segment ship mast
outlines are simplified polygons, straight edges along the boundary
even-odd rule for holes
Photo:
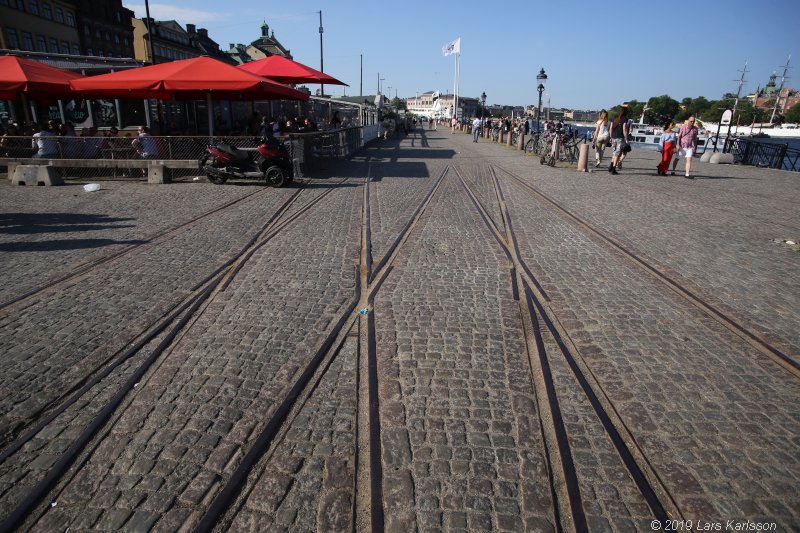
[[[730,137],[730,131],[733,120],[736,115],[738,105],[741,93],[742,87],[746,82],[745,77],[746,72],[747,74],[747,60],[741,73],[742,73],[740,80],[738,80],[738,89],[734,106],[731,117],[731,121],[728,125],[727,137]]]
[[[786,64],[784,66],[784,70],[783,74],[781,78],[781,83],[778,91],[770,120],[770,124],[774,123],[774,119],[777,112],[778,107],[781,97],[785,82],[788,78],[787,77],[787,73],[789,66],[791,55],[790,55],[787,60]]]

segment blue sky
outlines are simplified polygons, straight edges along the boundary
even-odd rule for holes
[[[800,89],[800,3],[796,0],[706,0],[690,2],[658,1],[534,1],[530,0],[437,2],[414,0],[379,2],[300,0],[285,2],[198,0],[150,0],[151,16],[158,20],[174,20],[207,28],[210,36],[225,50],[230,42],[248,44],[260,36],[260,26],[264,20],[297,61],[320,68],[319,9],[323,14],[324,71],[349,84],[346,95],[359,95],[360,57],[363,53],[363,94],[375,94],[380,73],[385,94],[407,97],[430,90],[453,92],[454,56],[443,57],[441,46],[460,36],[462,40],[460,95],[476,97],[485,90],[488,104],[535,105],[538,98],[535,76],[543,66],[548,76],[544,99],[545,106],[549,95],[551,106],[590,109],[607,108],[627,100],[667,94],[676,99],[701,96],[717,100],[724,92],[736,92],[742,68],[748,62],[743,94],[765,84],[773,71],[781,75],[787,59],[791,54],[788,86]],[[139,17],[145,16],[144,0],[122,0]],[[343,93],[342,87],[325,87],[336,96]]]

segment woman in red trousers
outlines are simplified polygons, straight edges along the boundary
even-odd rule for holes
[[[662,153],[662,159],[657,168],[658,175],[666,175],[674,154],[677,138],[677,137],[673,130],[674,126],[674,122],[669,122],[664,127],[663,133],[660,139],[660,150]]]

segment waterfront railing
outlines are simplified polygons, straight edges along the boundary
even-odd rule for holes
[[[785,143],[767,143],[748,138],[733,137],[726,140],[723,152],[733,154],[735,163],[739,164],[793,171],[800,171],[800,150],[791,147]]]

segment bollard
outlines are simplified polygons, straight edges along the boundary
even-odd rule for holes
[[[524,133],[520,132],[518,135],[517,150],[520,151],[524,150],[524,142],[525,144],[524,137]]]
[[[708,162],[714,164],[734,164],[734,158],[733,154],[729,153],[725,153],[725,154],[717,152],[712,154]]]
[[[589,152],[589,143],[583,142],[579,148],[579,157],[577,169],[580,172],[586,172],[587,168]]]
[[[510,130],[507,135],[507,139],[506,143],[509,148],[512,144],[512,133]]]

